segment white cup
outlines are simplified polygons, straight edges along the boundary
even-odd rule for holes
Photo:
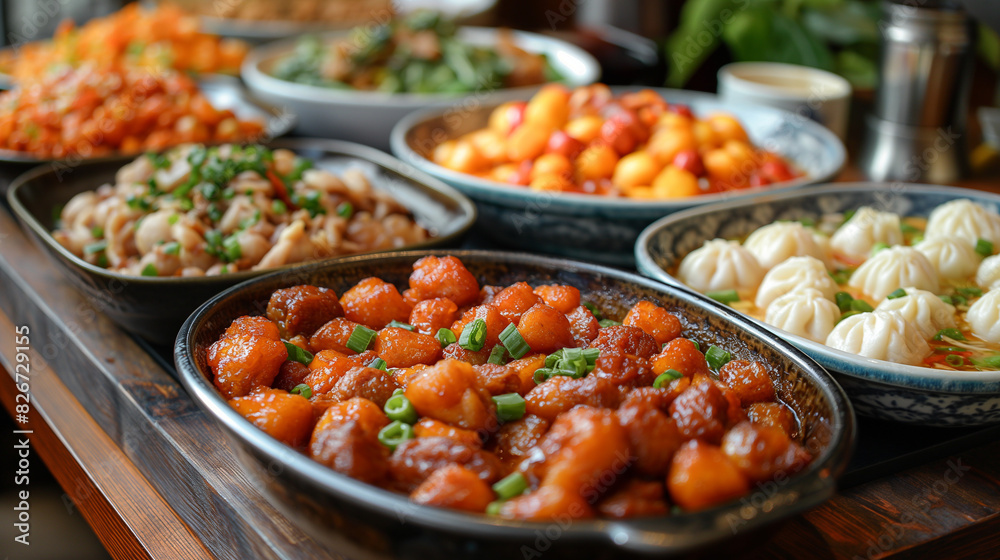
[[[843,141],[847,131],[849,107],[852,90],[849,82],[841,76],[819,69],[791,64],[760,62],[742,62],[725,65],[718,71],[718,93],[722,101],[738,103],[753,103],[779,108],[816,121],[830,129]]]

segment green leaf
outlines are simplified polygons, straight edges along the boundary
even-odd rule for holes
[[[876,61],[850,49],[845,49],[838,53],[836,59],[836,72],[849,81],[854,88],[859,89],[872,89],[876,87],[878,82],[878,71]]]
[[[719,45],[724,28],[729,25],[735,14],[748,5],[748,0],[688,0],[681,9],[679,26],[666,42],[666,54],[670,70],[666,84],[671,87],[682,87],[697,69]]]

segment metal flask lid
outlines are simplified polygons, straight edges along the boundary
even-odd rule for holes
[[[880,67],[880,82],[873,113],[867,117],[866,136],[858,162],[863,172],[874,180],[953,182],[966,174],[968,166],[964,137],[972,70],[975,29],[971,18],[953,2],[928,0],[883,1],[883,18],[878,22],[881,34]]]

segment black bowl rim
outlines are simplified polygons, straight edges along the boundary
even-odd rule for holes
[[[436,246],[459,239],[473,226],[478,216],[478,211],[474,203],[460,192],[449,185],[377,149],[347,141],[313,138],[280,138],[264,144],[269,147],[296,150],[319,149],[332,154],[344,155],[381,166],[445,196],[461,209],[462,217],[448,233],[401,249],[406,250]],[[7,192],[8,203],[19,219],[44,241],[49,248],[69,263],[91,275],[122,282],[151,285],[176,286],[219,283],[230,284],[274,272],[284,272],[317,262],[327,262],[344,258],[340,256],[302,263],[290,263],[276,268],[261,270],[247,270],[225,275],[192,277],[151,277],[127,275],[98,267],[79,258],[55,240],[53,236],[21,202],[18,197],[21,189],[29,182],[52,171],[51,165],[43,164],[27,171],[13,180]],[[87,161],[79,165],[77,169],[115,161],[126,162],[136,159],[139,155],[130,155],[98,161]],[[401,250],[390,249],[382,252]]]
[[[561,536],[569,541],[605,541],[630,552],[654,554],[692,550],[736,534],[736,530],[722,521],[735,519],[743,530],[750,531],[815,506],[829,498],[835,490],[835,481],[845,470],[856,440],[856,423],[853,408],[839,384],[820,366],[804,353],[728,308],[709,299],[627,272],[577,261],[521,253],[474,250],[405,251],[350,257],[331,263],[313,263],[307,272],[326,267],[335,268],[359,264],[377,267],[382,261],[413,260],[429,254],[513,265],[541,265],[556,270],[574,271],[626,281],[668,295],[732,323],[744,332],[773,346],[804,373],[828,399],[832,413],[831,424],[833,435],[829,446],[807,469],[788,479],[788,483],[768,498],[787,497],[792,503],[781,502],[772,510],[747,520],[739,516],[746,504],[736,501],[699,512],[671,517],[641,518],[624,521],[606,520],[576,520]],[[272,460],[281,461],[285,468],[340,497],[385,516],[398,517],[436,530],[461,533],[466,536],[529,540],[548,525],[543,522],[512,521],[413,504],[404,496],[358,481],[329,469],[265,434],[233,410],[196,366],[191,355],[197,332],[216,305],[257,284],[270,282],[279,274],[270,274],[229,288],[201,305],[185,322],[178,333],[174,348],[174,357],[180,380],[200,408],[222,424],[232,437]]]
[[[640,86],[610,86],[614,94],[650,89],[662,96],[680,99],[682,103],[695,101],[780,115],[792,122],[801,122],[803,127],[820,137],[836,149],[835,165],[825,173],[807,176],[766,186],[687,198],[662,200],[619,198],[572,193],[554,193],[529,189],[514,189],[510,185],[447,169],[418,154],[406,140],[411,130],[429,120],[448,115],[454,108],[437,106],[416,110],[405,117],[396,124],[390,134],[390,146],[393,153],[403,161],[448,182],[466,184],[460,188],[474,198],[499,203],[506,201],[507,205],[533,202],[566,210],[592,211],[596,210],[673,212],[681,209],[716,203],[735,198],[743,199],[770,192],[793,192],[798,189],[833,179],[846,164],[847,154],[845,145],[833,132],[812,120],[801,118],[791,112],[772,107],[744,102],[724,102],[715,94],[668,88]],[[472,112],[491,110],[505,102],[518,99],[524,100],[531,96],[520,95],[482,104]]]

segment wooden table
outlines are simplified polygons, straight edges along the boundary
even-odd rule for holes
[[[30,327],[30,411],[28,424],[32,460],[42,459],[115,558],[253,559],[336,557],[278,513],[248,479],[221,430],[197,408],[165,367],[100,313],[99,302],[90,301],[70,287],[59,270],[30,243],[7,212],[0,209],[0,362],[8,375],[0,375],[0,399],[12,417],[15,413],[15,327]],[[971,558],[997,557],[1000,546],[1000,441],[992,441],[847,489],[821,506],[784,524],[765,547],[748,552],[747,558],[812,558],[835,559],[928,557]],[[1000,190],[996,182],[985,181],[968,186]],[[20,555],[5,542],[0,549]]]

